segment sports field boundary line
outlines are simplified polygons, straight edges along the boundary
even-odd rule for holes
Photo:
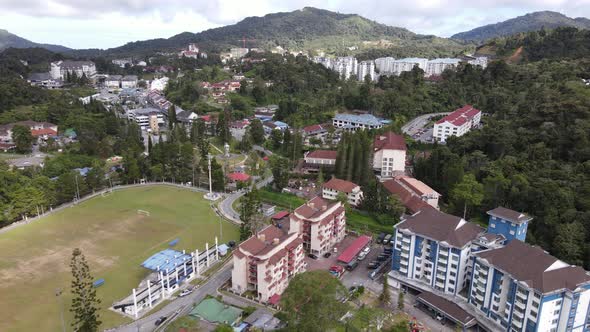
[[[148,186],[161,185],[175,187],[181,189],[192,190],[190,191],[206,193],[209,191],[203,188],[190,186],[169,182],[147,182],[142,184],[137,184],[119,185],[103,189],[85,196],[76,201],[65,203],[57,207],[52,208],[44,213],[34,217],[12,223],[0,229],[0,235],[11,230],[37,221],[44,217],[84,202],[95,197],[102,197],[102,194],[106,192],[112,192],[109,194],[113,194],[116,191],[134,188],[144,187]]]

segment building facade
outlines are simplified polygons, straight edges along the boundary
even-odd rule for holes
[[[333,120],[333,124],[334,128],[338,128],[346,130],[355,131],[361,129],[378,129],[383,127],[383,123],[381,119],[378,118],[371,114],[351,114],[341,113],[334,116]]]
[[[290,215],[290,233],[296,233],[303,241],[304,249],[315,255],[320,255],[330,251],[334,246],[345,238],[346,224],[345,210],[341,203],[337,201],[328,201],[318,196],[299,207]]]
[[[254,291],[261,302],[268,302],[271,297],[281,295],[287,287],[290,279],[298,273],[304,272],[306,268],[304,259],[303,240],[295,233],[288,233],[284,230],[272,225],[270,225],[239,245],[233,254],[232,286],[232,290],[240,294],[246,291]]]
[[[461,60],[454,58],[437,58],[439,59],[428,60],[425,70],[425,76],[440,76],[444,71],[448,69],[453,70],[458,66]]]
[[[481,118],[481,111],[470,105],[466,105],[449,114],[434,124],[433,135],[434,139],[441,142],[446,142],[447,138],[451,136],[461,137],[473,128],[479,125]]]
[[[472,242],[484,233],[484,229],[463,219],[432,209],[424,209],[401,220],[395,227],[395,237],[392,260],[392,272],[399,287],[399,280],[408,280],[450,295],[456,295],[468,289],[472,268],[470,263]]]
[[[358,185],[349,181],[333,178],[327,182],[323,184],[322,189],[322,198],[330,200],[337,200],[338,194],[342,193],[346,195],[348,203],[353,206],[357,206],[361,204],[363,197],[363,193],[359,185]]]
[[[358,64],[357,76],[357,80],[362,82],[363,81],[364,81],[367,76],[369,77],[371,81],[375,81],[377,80],[377,76],[375,72],[375,65],[373,61],[363,61]]]
[[[396,175],[404,174],[406,162],[406,153],[407,147],[403,136],[390,132],[389,132],[376,136],[373,143],[373,170],[379,175],[384,178],[392,177]]]
[[[65,80],[68,73],[71,75],[75,74],[79,79],[85,75],[88,80],[93,81],[96,79],[96,68],[94,63],[90,61],[80,61],[64,60],[62,61],[52,62],[50,68],[50,74],[53,79]]]

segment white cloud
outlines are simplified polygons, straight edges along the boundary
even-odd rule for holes
[[[95,47],[114,47],[129,41],[171,36],[184,31],[196,32],[221,25],[232,24],[248,16],[261,16],[271,12],[296,10],[306,6],[311,6],[346,13],[356,13],[384,24],[405,27],[414,32],[447,36],[485,24],[493,23],[532,11],[545,10],[554,10],[573,17],[590,16],[590,0],[482,0],[478,1],[420,0],[409,1],[367,0],[362,2],[347,0],[312,0],[308,1],[292,0],[258,0],[252,1],[234,0],[113,0],[87,1],[83,0],[0,0],[0,27],[37,42],[58,43],[78,48]]]

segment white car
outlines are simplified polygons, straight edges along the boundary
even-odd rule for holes
[[[184,289],[184,291],[183,289],[179,295],[179,297],[183,297],[188,295],[192,293],[194,291],[191,289]]]
[[[369,247],[365,247],[362,252],[365,256],[366,255],[371,251],[371,248]]]

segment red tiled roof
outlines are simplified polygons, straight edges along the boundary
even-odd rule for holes
[[[309,152],[306,156],[306,158],[325,159],[331,159],[335,160],[337,156],[337,151],[331,150],[314,150],[316,151]]]
[[[470,105],[466,105],[458,109],[444,117],[440,120],[435,123],[440,124],[448,122],[456,126],[460,126],[469,121],[481,111],[474,108]]]
[[[399,176],[395,178],[395,180],[403,184],[419,195],[423,195],[434,194],[440,195],[433,189],[421,181],[411,177],[405,176]]]
[[[377,135],[374,140],[374,150],[376,151],[385,149],[394,150],[407,150],[407,149],[404,137],[401,135],[396,134],[392,132],[388,132],[381,135]]]
[[[354,189],[358,187],[358,185],[349,181],[339,179],[335,178],[332,178],[332,179],[325,183],[324,183],[323,187],[334,190],[346,193],[351,193]]]
[[[335,204],[340,204],[340,202],[329,202],[321,197],[317,196],[316,197],[307,202],[296,209],[295,208],[295,213],[296,213],[308,219],[314,218],[319,216],[326,211]]]
[[[319,124],[317,124],[313,125],[307,126],[303,128],[303,131],[307,133],[315,132],[319,131],[324,130],[323,126]]]
[[[366,235],[361,235],[349,246],[343,251],[337,259],[338,261],[346,264],[350,263],[359,252],[371,241],[371,237]]]
[[[407,208],[410,213],[414,213],[422,209],[434,208],[431,206],[419,196],[406,189],[402,184],[395,180],[391,179],[383,182],[383,186],[392,194],[394,194],[398,196],[402,204]]]
[[[46,135],[53,136],[57,136],[57,131],[47,128],[43,128],[45,129],[31,130],[31,135],[35,137]]]
[[[239,245],[239,249],[243,249],[253,255],[263,254],[268,251],[275,247],[272,241],[277,238],[280,240],[279,243],[283,241],[286,237],[285,233],[280,229],[274,225],[270,225],[265,228]],[[262,234],[264,237],[264,242],[261,238]]]
[[[280,211],[271,217],[272,219],[277,220],[282,219],[286,217],[290,214],[288,211]]]
[[[249,180],[250,178],[250,176],[248,174],[242,173],[233,172],[228,175],[228,178],[233,181],[240,181],[245,182]]]

